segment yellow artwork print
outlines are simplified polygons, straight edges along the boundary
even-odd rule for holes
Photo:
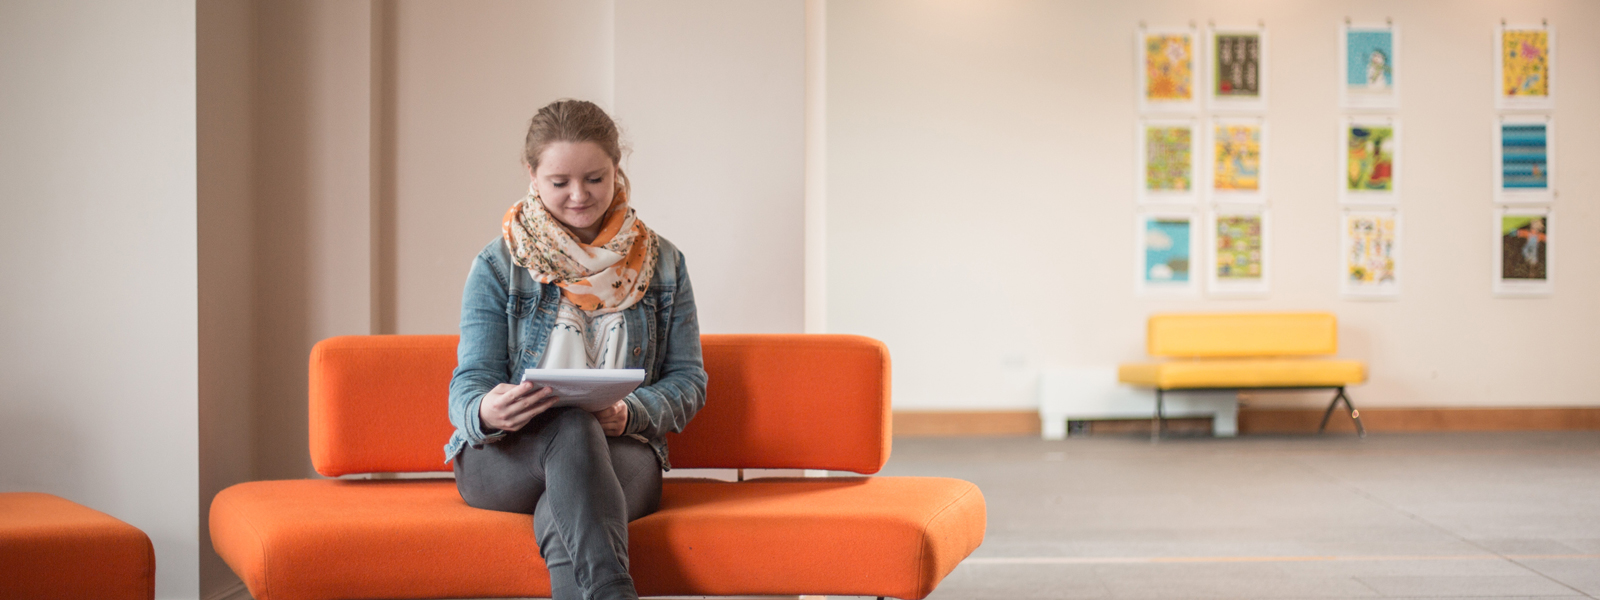
[[[1193,95],[1192,52],[1193,44],[1191,36],[1184,34],[1152,34],[1145,37],[1146,100],[1163,101],[1190,101]]]
[[[1395,282],[1396,278],[1396,264],[1397,232],[1396,221],[1393,217],[1350,215],[1346,219],[1347,235],[1346,279],[1351,284],[1368,286]]]
[[[1218,191],[1256,191],[1260,189],[1261,164],[1261,127],[1252,125],[1218,125],[1214,131],[1214,189]]]
[[[1507,30],[1502,32],[1502,45],[1501,54],[1503,83],[1502,92],[1506,97],[1528,97],[1543,98],[1549,96],[1549,40],[1547,32],[1542,30]]]

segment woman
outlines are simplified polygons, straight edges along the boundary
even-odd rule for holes
[[[541,108],[531,121],[523,152],[531,182],[529,195],[511,207],[504,219],[501,238],[490,243],[474,260],[464,291],[457,367],[451,380],[449,417],[457,429],[445,448],[446,460],[453,460],[459,494],[472,507],[532,514],[540,551],[548,566],[554,599],[638,598],[627,566],[627,523],[657,510],[663,470],[669,468],[664,433],[680,431],[703,405],[706,381],[693,296],[682,253],[639,221],[629,203],[629,185],[619,166],[621,151],[617,126],[599,107],[586,101],[562,100]],[[593,414],[572,407],[552,408],[550,389],[516,382],[526,368],[641,368],[647,371],[643,385],[608,409]]]

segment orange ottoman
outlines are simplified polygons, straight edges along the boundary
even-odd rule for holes
[[[155,558],[152,544],[144,532],[113,517],[53,495],[38,493],[0,493],[0,598],[23,598],[34,600],[93,598],[97,600],[154,599]]]

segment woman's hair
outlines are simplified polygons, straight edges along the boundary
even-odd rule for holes
[[[622,152],[619,129],[613,119],[600,107],[589,101],[570,99],[561,99],[544,106],[531,119],[525,140],[524,160],[531,170],[537,170],[539,157],[550,144],[557,142],[592,142],[601,148],[613,161],[617,167],[617,177],[621,185],[626,186],[627,181],[620,168]]]

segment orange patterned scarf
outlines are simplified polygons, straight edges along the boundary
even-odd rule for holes
[[[627,309],[639,300],[647,289],[657,262],[658,244],[656,234],[637,218],[633,209],[629,207],[626,191],[620,185],[612,204],[605,215],[602,229],[590,245],[582,243],[546,210],[535,191],[511,207],[503,220],[503,237],[517,266],[527,268],[539,283],[553,283],[563,289],[564,298],[593,315],[612,313]]]

